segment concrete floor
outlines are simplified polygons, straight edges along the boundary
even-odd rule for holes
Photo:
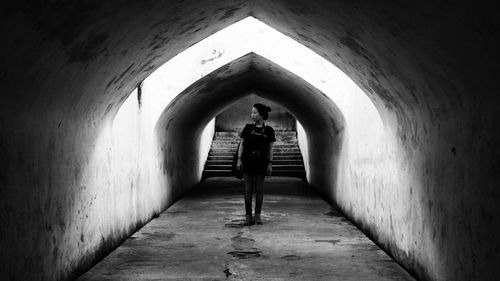
[[[414,280],[410,275],[336,210],[319,197],[317,193],[299,179],[267,177],[264,188],[263,225],[242,226],[244,218],[243,181],[231,178],[209,178],[140,230],[93,268],[78,279],[79,281],[100,280],[400,280]]]

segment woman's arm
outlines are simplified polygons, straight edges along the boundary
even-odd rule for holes
[[[268,152],[269,157],[269,161],[270,165],[272,163],[273,155],[273,148],[274,142],[270,142],[269,145],[269,154]]]
[[[239,160],[241,159],[244,145],[244,139],[241,139],[241,141],[239,146],[238,155],[237,153],[238,157],[238,161]]]
[[[269,154],[268,152],[269,157],[269,159],[268,157],[269,163],[267,169],[267,175],[271,175],[272,171],[272,167],[273,151],[273,146],[274,142],[270,142],[269,145]]]
[[[269,129],[266,135],[267,135],[269,142],[269,149],[268,156],[269,164],[271,164],[273,159],[273,146],[275,141],[276,141],[274,129],[273,128],[269,126]]]
[[[238,154],[237,164],[237,166],[236,164],[238,170],[241,171],[242,169],[242,160],[241,160],[244,144],[244,139],[242,139],[238,149],[237,156]]]

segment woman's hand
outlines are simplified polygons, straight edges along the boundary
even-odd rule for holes
[[[237,170],[241,172],[242,170],[242,163],[241,159],[239,159],[237,160],[237,164],[236,166]]]
[[[269,163],[267,169],[267,175],[271,175],[272,171],[272,165],[273,164]]]

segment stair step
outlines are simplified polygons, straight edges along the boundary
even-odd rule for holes
[[[215,152],[234,152],[238,149],[236,147],[232,148],[224,147],[212,147],[211,146],[210,151]],[[300,153],[301,149],[297,147],[295,148],[273,148],[273,152],[293,152]]]
[[[214,141],[229,142],[237,142],[241,141],[241,139],[238,135],[238,137],[226,138],[217,137],[213,139]]]
[[[237,147],[239,143],[239,141],[237,142],[221,141],[215,140],[212,142],[212,146],[222,146]],[[281,143],[275,142],[273,145],[273,147],[280,147],[278,148],[287,147],[297,147],[299,146],[298,143],[286,142]]]
[[[232,152],[217,152],[209,151],[209,156],[230,156],[232,157],[234,153]]]
[[[213,160],[209,159],[207,160],[205,165],[232,165],[232,159],[228,160]]]
[[[204,178],[211,177],[232,177],[234,176],[231,170],[206,170],[202,173]],[[305,172],[303,171],[295,171],[291,170],[287,171],[276,171],[274,169],[270,176],[281,176],[294,177],[305,178]]]
[[[209,155],[208,160],[231,160],[232,162],[233,157],[232,155],[228,156],[219,156]]]
[[[235,145],[237,146],[240,142],[242,140],[226,140],[214,139],[212,142],[212,144],[219,145]],[[287,146],[298,145],[298,141],[278,141],[278,140],[274,142],[274,146]]]
[[[287,155],[281,154],[274,154],[273,157],[273,161],[280,160],[288,160],[286,161],[297,160],[302,161],[302,155],[300,154]],[[232,160],[233,158],[233,154],[227,155],[209,155],[208,160]]]
[[[302,165],[275,165],[274,162],[272,166],[273,170],[304,170],[304,166]]]
[[[230,170],[232,169],[232,165],[205,165],[205,170]]]
[[[300,157],[300,159],[292,159],[294,160],[286,159],[276,159],[276,156],[273,160],[273,165],[303,165],[303,161]]]
[[[217,131],[219,132],[215,132],[215,136],[218,137],[234,137],[239,136],[240,132],[225,132]]]
[[[205,170],[203,173],[203,177],[205,178],[209,177],[222,176],[230,177],[234,176],[232,172],[233,171],[225,170],[215,170],[209,171]]]
[[[274,159],[273,162],[273,166],[286,165],[302,165],[303,167],[303,161],[301,160],[278,160]],[[232,165],[232,158],[230,159],[224,159],[220,160],[216,159],[209,159],[206,161],[206,165]]]
[[[212,146],[229,147],[237,147],[239,143],[240,142],[227,142],[213,141],[212,144]],[[292,143],[288,142],[282,143],[276,143],[276,141],[273,145],[273,147],[283,148],[284,147],[299,147],[298,143]]]
[[[227,131],[225,132],[221,131],[217,131],[216,133],[215,131],[215,136],[220,137],[225,137],[240,136],[238,135],[242,132],[238,131]],[[275,131],[275,135],[284,136],[296,136],[297,134],[297,132],[293,131]]]
[[[298,148],[274,148],[273,151],[273,153],[290,152],[299,152],[300,154],[300,149]],[[236,152],[236,148],[213,148],[213,146],[210,150],[210,152],[216,153],[223,152],[229,152],[233,153]]]
[[[273,155],[273,157],[300,157],[301,159],[301,153],[299,152],[274,152]],[[209,156],[233,156],[234,154],[234,152],[222,151],[218,152],[210,151],[209,154]]]
[[[230,164],[206,164],[205,166],[205,170],[230,170],[232,169],[232,165]],[[303,170],[305,166],[301,165],[276,165],[272,164],[273,170]]]
[[[273,176],[285,176],[305,178],[305,173],[303,161],[297,139],[296,132],[290,132],[275,132],[276,140],[273,146]],[[232,177],[232,164],[233,156],[241,140],[239,136],[239,132],[216,132],[209,153],[204,169],[203,177],[219,176],[226,177]]]
[[[286,171],[275,171],[273,168],[273,173],[272,171],[271,176],[283,176],[294,177],[305,178],[305,171],[301,170],[297,171],[290,170]]]
[[[284,160],[290,161],[291,160],[299,161],[303,162],[303,159],[301,154],[293,155],[276,155],[276,153],[273,157],[273,161]]]

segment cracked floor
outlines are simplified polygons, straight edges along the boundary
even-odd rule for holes
[[[231,178],[209,178],[201,183],[159,216],[137,232],[90,270],[80,277],[77,281],[104,280],[399,280],[414,280],[411,276],[340,213],[320,198],[316,192],[299,179],[289,178],[267,177],[264,186],[264,200],[262,213],[263,225],[244,226],[243,181]]]

